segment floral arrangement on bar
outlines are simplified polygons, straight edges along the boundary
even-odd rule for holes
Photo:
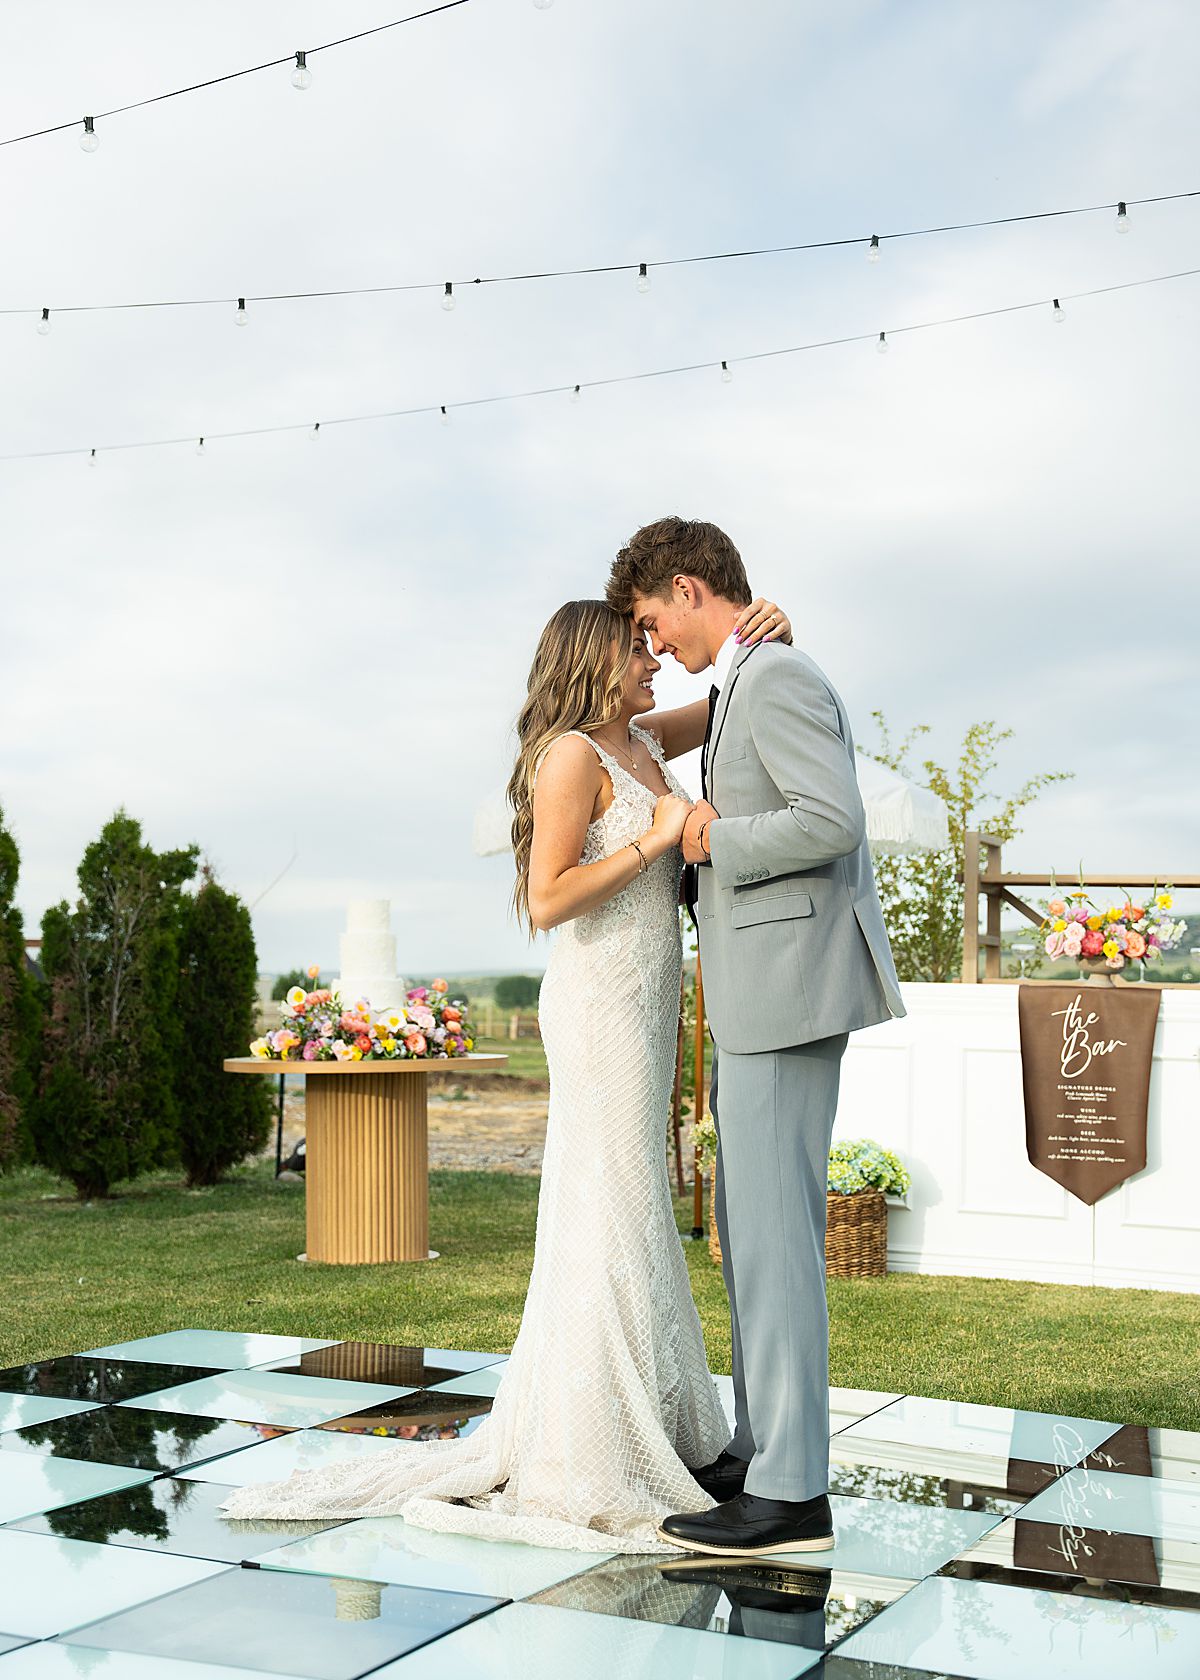
[[[352,1007],[343,1004],[338,993],[324,988],[308,991],[298,985],[289,991],[282,1006],[283,1026],[250,1043],[251,1054],[267,1061],[342,1061],[454,1058],[467,1054],[474,1048],[475,1030],[467,1020],[465,1000],[450,999],[448,983],[439,977],[428,986],[407,991],[405,1005],[388,1012],[373,1012],[368,1000],[360,997]],[[319,977],[319,966],[307,969],[310,980]]]
[[[857,1139],[837,1142],[830,1146],[827,1187],[830,1193],[851,1195],[870,1189],[880,1190],[884,1195],[903,1196],[911,1186],[911,1175],[896,1155],[871,1139]]]
[[[1177,947],[1186,930],[1186,921],[1172,919],[1173,889],[1169,886],[1152,894],[1149,907],[1132,902],[1128,895],[1124,903],[1101,909],[1090,898],[1082,879],[1077,891],[1051,898],[1045,905],[1045,916],[1038,930],[1044,937],[1044,953],[1052,960],[1066,959],[1079,964],[1118,970],[1131,960],[1147,962],[1161,959],[1162,954]]]

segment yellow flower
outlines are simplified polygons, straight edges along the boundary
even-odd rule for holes
[[[265,1038],[259,1038],[251,1043],[250,1048],[251,1054],[260,1059],[269,1059],[269,1048]]]
[[[474,1040],[469,1037],[465,1039],[466,1050],[471,1051],[474,1049]]]
[[[386,1053],[391,1054],[396,1050],[396,1042],[392,1037],[388,1037],[381,1040],[381,1046]]]
[[[1052,924],[1054,932],[1060,932],[1064,931],[1067,925],[1065,919],[1057,918]]]
[[[1088,916],[1086,924],[1089,930],[1096,931],[1101,928],[1103,921],[1103,917],[1099,915]]]
[[[1155,899],[1156,908],[1163,910],[1171,909],[1173,903],[1172,894],[1165,892],[1157,895]]]
[[[1115,940],[1110,939],[1105,942],[1102,948],[1105,958],[1113,958],[1119,954],[1119,946]]]
[[[1106,912],[1106,920],[1111,923],[1121,919],[1121,913],[1118,907],[1110,907]]]
[[[351,1048],[350,1057],[356,1061],[360,1061],[363,1057],[363,1053],[361,1049],[356,1046]]]

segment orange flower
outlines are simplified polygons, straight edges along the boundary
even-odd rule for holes
[[[431,985],[431,989],[436,992],[445,994],[448,990],[448,982],[443,978],[439,978],[432,981]]]
[[[406,1034],[404,1041],[411,1054],[415,1056],[421,1056],[426,1052],[427,1042],[424,1035],[417,1030]]]
[[[1127,921],[1137,922],[1144,918],[1146,913],[1144,907],[1128,904],[1124,907],[1124,916]]]
[[[1146,951],[1146,942],[1143,936],[1135,930],[1131,929],[1126,933],[1126,955],[1133,960],[1143,957]]]
[[[443,1010],[442,1017],[443,1023],[448,1027],[456,1023],[460,1023],[463,1019],[461,1011],[453,1006],[448,1006]]]
[[[354,1041],[357,1047],[365,1053],[371,1050],[371,1039],[365,1034],[359,1034]]]

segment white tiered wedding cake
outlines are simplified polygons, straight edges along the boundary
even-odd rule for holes
[[[384,900],[351,901],[348,906],[346,930],[340,937],[341,974],[333,984],[339,992],[344,1006],[351,1007],[364,996],[376,1013],[402,1006],[405,1000],[405,982],[396,972],[396,942],[391,930],[390,901]]]

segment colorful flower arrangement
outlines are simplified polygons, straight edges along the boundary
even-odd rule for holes
[[[324,988],[308,991],[298,985],[289,991],[282,1007],[283,1026],[250,1043],[250,1052],[259,1059],[282,1061],[340,1061],[452,1058],[466,1055],[474,1048],[475,1030],[467,1020],[465,1000],[449,998],[448,982],[437,978],[428,986],[408,990],[404,1007],[376,1013],[364,997],[351,1006],[344,1005],[338,993]],[[309,979],[319,978],[318,966],[307,969]]]
[[[849,1195],[870,1189],[897,1196],[905,1195],[911,1184],[911,1175],[896,1155],[871,1139],[857,1139],[833,1143],[829,1152],[827,1187],[830,1192]]]
[[[1119,970],[1130,960],[1154,961],[1176,946],[1186,932],[1186,922],[1172,919],[1173,889],[1169,887],[1152,895],[1150,906],[1136,904],[1127,897],[1124,903],[1101,909],[1095,905],[1081,879],[1078,891],[1051,898],[1045,905],[1045,916],[1038,930],[1044,937],[1044,953],[1052,960],[1066,959]]]

